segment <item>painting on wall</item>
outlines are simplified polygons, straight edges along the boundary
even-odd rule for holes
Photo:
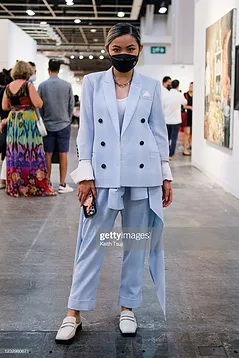
[[[234,9],[208,28],[206,31],[206,55],[205,78],[205,106],[204,137],[209,141],[221,146],[228,148],[232,148],[232,125],[233,121],[234,93],[233,85],[234,79],[235,45],[235,35],[236,9]]]

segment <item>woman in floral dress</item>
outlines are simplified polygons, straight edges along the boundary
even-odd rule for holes
[[[33,72],[31,66],[27,63],[22,61],[18,61],[12,71],[12,77],[14,80],[6,89],[3,98],[2,106],[4,110],[11,110],[7,120],[2,122],[2,126],[7,125],[7,152],[6,157],[7,175],[6,192],[11,196],[16,197],[23,196],[27,197],[40,196],[51,196],[55,194],[49,183],[42,138],[38,130],[37,123],[37,117],[35,108],[41,108],[43,103],[36,90],[33,84],[28,81]]]

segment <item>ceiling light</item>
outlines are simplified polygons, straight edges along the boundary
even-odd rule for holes
[[[81,55],[79,57],[80,60],[84,59],[84,57],[85,56]]]
[[[76,81],[79,82],[81,80],[78,78],[76,78]]]
[[[89,30],[93,33],[94,33],[98,30],[94,29]]]
[[[77,24],[81,23],[81,20],[80,19],[76,19],[73,21]]]
[[[102,60],[105,58],[103,57],[105,56],[101,55],[98,57]]]
[[[164,6],[160,7],[160,8],[158,12],[161,14],[165,14],[167,12],[167,8]]]
[[[93,55],[90,55],[89,58],[91,60],[94,58]]]
[[[98,42],[98,39],[94,39],[94,42]]]
[[[118,17],[123,18],[125,15],[126,14],[122,11],[119,11],[117,15]]]
[[[105,51],[103,48],[101,51],[102,54],[106,52]]]
[[[41,20],[40,25],[47,25],[47,22],[43,21],[42,22]]]
[[[26,13],[30,16],[34,16],[35,14],[36,13],[32,10],[28,9],[27,11],[26,9]]]
[[[67,0],[66,3],[68,6],[73,6],[74,4],[73,0]]]
[[[72,55],[69,57],[73,60],[75,57],[76,56]]]

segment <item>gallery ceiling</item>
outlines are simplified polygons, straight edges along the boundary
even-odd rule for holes
[[[106,55],[104,52],[104,45],[107,33],[111,26],[118,22],[129,22],[140,28],[140,17],[145,14],[147,4],[153,4],[156,15],[162,6],[168,7],[171,3],[171,0],[98,0],[29,0],[25,1],[15,0],[6,0],[0,2],[0,19],[9,19],[15,23],[36,40],[38,44],[38,50],[51,58],[59,57],[69,64],[72,71],[76,74],[80,75],[97,70],[103,70],[109,67],[109,63]]]

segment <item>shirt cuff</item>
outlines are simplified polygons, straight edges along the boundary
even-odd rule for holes
[[[173,178],[169,163],[170,162],[164,161],[162,161],[162,170],[163,182],[164,180],[173,181]]]
[[[83,161],[79,161],[78,167],[71,173],[70,174],[70,175],[72,179],[75,184],[79,184],[81,181],[88,180],[94,180],[93,167],[92,169],[91,161],[89,160],[81,160]]]

